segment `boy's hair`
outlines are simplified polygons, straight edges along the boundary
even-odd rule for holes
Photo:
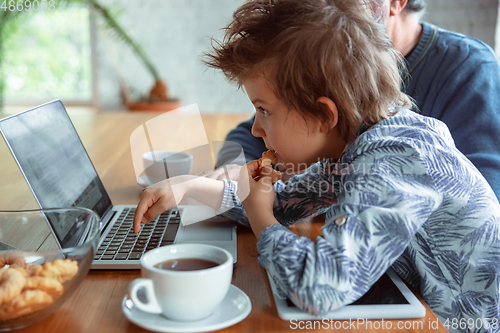
[[[371,13],[373,3],[369,0],[250,0],[243,5],[233,14],[233,21],[227,26],[224,40],[214,47],[214,53],[208,54],[205,63],[212,67],[221,69],[229,80],[237,82],[240,88],[244,79],[258,73],[267,79],[276,96],[290,108],[299,111],[305,118],[311,116],[323,122],[332,123],[331,115],[315,102],[320,96],[326,96],[336,104],[339,114],[337,127],[346,143],[354,140],[359,127],[363,121],[370,126],[393,114],[389,105],[411,105],[408,97],[400,91],[401,79],[397,68],[401,60],[384,31],[384,27],[373,20]]]

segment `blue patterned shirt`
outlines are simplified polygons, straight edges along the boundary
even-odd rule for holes
[[[396,115],[382,121],[360,134],[338,160],[323,160],[310,167],[304,174],[295,176],[286,185],[280,181],[275,186],[274,215],[281,224],[269,226],[260,234],[257,244],[260,264],[266,268],[280,290],[302,310],[319,316],[357,300],[379,279],[390,266],[403,278],[419,290],[423,298],[442,322],[473,318],[497,322],[496,327],[471,329],[472,332],[499,332],[500,307],[500,205],[490,186],[470,161],[456,149],[448,129],[444,123],[403,109]],[[326,221],[316,242],[292,233],[287,227],[306,217],[326,211]],[[236,183],[225,181],[225,195],[221,209],[234,208],[223,214],[248,226],[246,214],[236,194]]]

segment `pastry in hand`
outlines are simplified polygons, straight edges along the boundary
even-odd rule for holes
[[[259,166],[259,172],[261,172],[263,167],[268,166],[272,167],[271,166],[275,159],[275,155],[273,151],[272,150],[268,150],[262,154],[262,157],[257,161]],[[277,181],[281,179],[281,172],[278,171],[273,169],[271,174],[271,178],[272,184],[276,183]],[[257,179],[261,178],[259,174],[256,178]]]

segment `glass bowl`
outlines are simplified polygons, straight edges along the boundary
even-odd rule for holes
[[[74,207],[61,209],[48,209],[17,211],[0,211],[0,331],[4,331],[26,327],[41,321],[57,310],[74,292],[88,273],[98,243],[100,218],[97,214],[87,209]]]

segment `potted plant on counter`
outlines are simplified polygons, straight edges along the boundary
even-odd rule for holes
[[[87,0],[94,9],[104,20],[114,33],[116,37],[130,47],[138,58],[153,77],[155,82],[148,95],[136,101],[131,98],[131,95],[126,85],[122,83],[122,96],[124,105],[130,110],[137,111],[168,111],[181,107],[180,100],[170,98],[168,88],[166,84],[160,77],[157,70],[146,54],[141,46],[129,36],[127,32],[120,26],[116,19],[107,8],[103,7],[97,0]]]

